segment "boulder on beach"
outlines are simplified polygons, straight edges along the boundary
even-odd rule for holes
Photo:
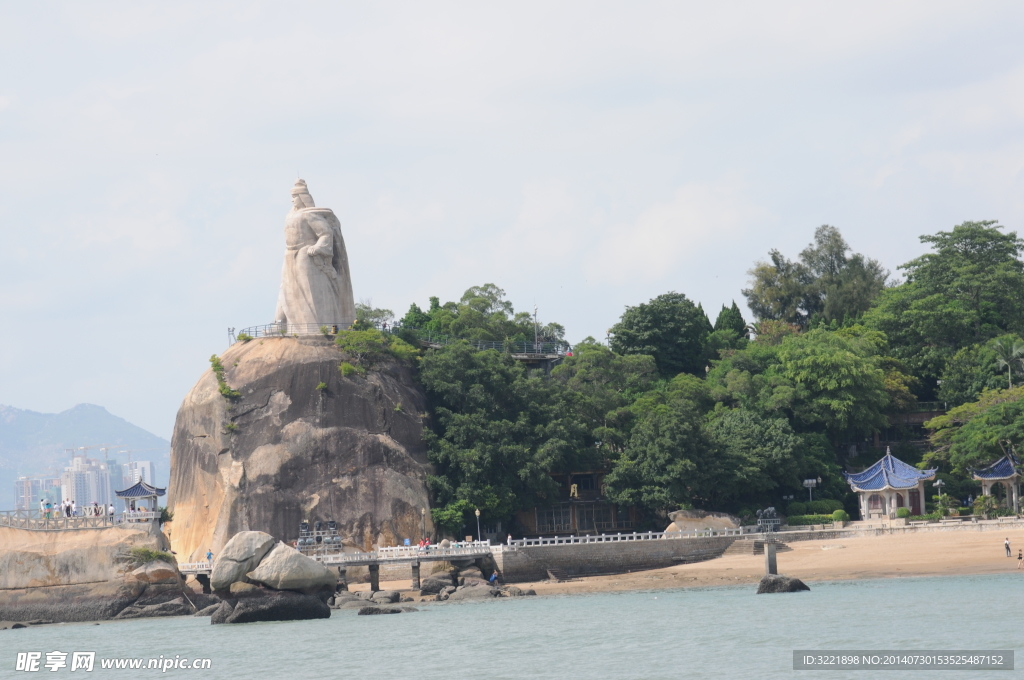
[[[371,594],[370,600],[376,603],[388,604],[400,602],[400,593],[396,591],[378,591]]]
[[[224,601],[211,617],[211,624],[232,623],[248,623],[262,621],[282,621],[330,618],[330,607],[317,596],[287,591],[275,592],[265,590],[263,595],[231,601]]]
[[[260,562],[274,546],[277,541],[274,537],[266,533],[257,531],[242,531],[233,536],[216,557],[210,579],[213,590],[227,590],[233,583],[246,580],[246,575],[255,569]]]
[[[500,590],[484,585],[474,585],[470,586],[461,586],[448,596],[448,601],[457,601],[491,599],[499,595]]]
[[[259,562],[259,566],[246,575],[249,580],[277,590],[293,590],[310,592],[327,588],[333,591],[338,581],[337,575],[321,564],[281,542]]]
[[[421,586],[420,595],[425,596],[440,593],[444,588],[454,586],[452,579],[446,574],[442,575],[436,575],[426,579],[421,582]]]
[[[799,579],[782,575],[767,574],[760,581],[757,594],[770,593],[783,593],[804,591],[808,591],[811,589]]]

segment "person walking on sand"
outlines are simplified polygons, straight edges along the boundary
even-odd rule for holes
[[[1017,570],[1021,569],[1024,564],[1024,550],[1019,550],[1018,553],[1018,558],[1017,556],[1018,561]]]
[[[1007,537],[1004,543],[1007,558],[1012,557],[1012,553],[1009,538]]]

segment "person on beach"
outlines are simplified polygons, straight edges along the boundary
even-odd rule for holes
[[[1007,558],[1012,556],[1012,554],[1009,537],[1007,537],[1004,543]]]
[[[1018,553],[1018,563],[1017,568],[1018,570],[1022,568],[1022,564],[1024,564],[1024,550],[1019,550]]]

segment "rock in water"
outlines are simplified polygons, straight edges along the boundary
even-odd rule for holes
[[[770,574],[763,577],[760,582],[758,587],[757,594],[770,593],[779,593],[805,591],[809,591],[811,589],[799,579],[782,575],[772,575]]]
[[[281,542],[259,564],[257,568],[248,574],[249,580],[277,590],[298,590],[310,592],[329,588],[332,592],[339,578],[326,567]]]
[[[368,615],[393,614],[402,613],[402,608],[383,607],[371,606],[364,606],[357,611],[357,615]]]
[[[317,596],[290,592],[269,592],[262,596],[247,597],[236,602],[224,601],[211,617],[211,624],[232,623],[248,623],[262,621],[280,621],[330,618],[330,607]]]
[[[226,384],[241,395],[232,399],[221,394],[216,374],[208,370],[188,394],[177,416],[172,442],[171,508],[176,515],[171,545],[183,561],[203,559],[208,548],[217,553],[232,534],[245,529],[263,531],[287,542],[297,538],[301,520],[336,520],[342,537],[363,549],[402,542],[398,539],[421,535],[421,510],[429,507],[426,484],[427,464],[421,417],[426,408],[425,398],[409,366],[387,355],[360,361],[344,354],[324,336],[260,338],[234,344],[220,357]],[[339,369],[344,360],[367,370],[344,376]],[[434,530],[427,512],[424,525],[428,534]]]
[[[233,582],[244,581],[247,573],[253,570],[274,546],[276,539],[267,533],[256,531],[241,531],[233,536],[216,556],[211,576],[211,585],[214,590],[226,590]]]

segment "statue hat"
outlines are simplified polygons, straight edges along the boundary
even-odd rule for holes
[[[301,179],[297,179],[291,191],[292,196],[303,194],[309,195],[309,193],[305,180]]]

